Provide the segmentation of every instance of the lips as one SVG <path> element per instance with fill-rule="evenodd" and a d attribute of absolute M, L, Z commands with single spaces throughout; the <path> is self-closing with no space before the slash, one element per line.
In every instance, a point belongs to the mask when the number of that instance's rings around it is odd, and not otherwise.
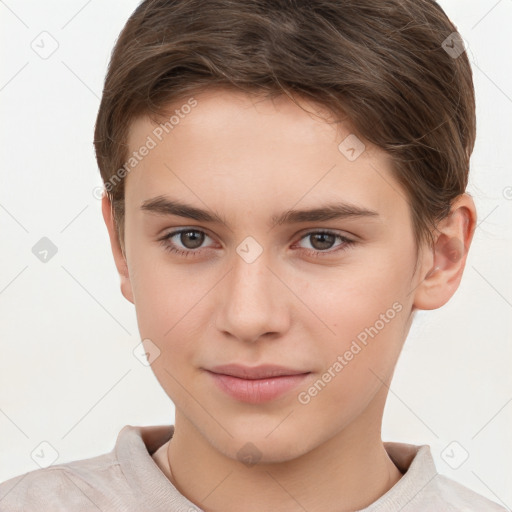
<path fill-rule="evenodd" d="M 210 372 L 251 380 L 256 379 L 263 379 L 291 375 L 298 375 L 308 373 L 310 372 L 306 370 L 298 370 L 275 365 L 261 365 L 253 367 L 235 364 L 231 364 L 227 365 L 220 365 L 209 369 Z"/>
<path fill-rule="evenodd" d="M 273 365 L 263 365 L 252 367 L 234 364 L 217 366 L 206 371 L 220 390 L 231 398 L 238 401 L 256 404 L 275 399 L 285 394 L 304 382 L 304 380 L 311 372 Z"/>

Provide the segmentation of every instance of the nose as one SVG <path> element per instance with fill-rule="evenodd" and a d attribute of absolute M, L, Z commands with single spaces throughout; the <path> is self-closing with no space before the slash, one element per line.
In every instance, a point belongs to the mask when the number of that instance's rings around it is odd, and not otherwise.
<path fill-rule="evenodd" d="M 249 262 L 236 253 L 233 259 L 233 266 L 225 280 L 220 292 L 218 307 L 216 313 L 216 326 L 220 331 L 241 341 L 252 342 L 265 338 L 275 338 L 281 335 L 288 329 L 290 318 L 288 303 L 290 299 L 290 293 L 282 282 L 282 278 L 278 278 L 274 269 L 270 268 L 272 264 L 264 251 L 255 261 Z"/>

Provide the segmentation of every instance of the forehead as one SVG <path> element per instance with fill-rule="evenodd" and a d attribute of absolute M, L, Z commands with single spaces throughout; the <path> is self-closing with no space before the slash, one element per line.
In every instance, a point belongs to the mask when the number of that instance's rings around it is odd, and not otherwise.
<path fill-rule="evenodd" d="M 300 201 L 302 207 L 324 200 L 344 200 L 376 210 L 384 210 L 406 203 L 404 193 L 391 174 L 392 160 L 383 150 L 356 138 L 347 122 L 335 122 L 320 105 L 300 99 L 301 108 L 285 95 L 270 99 L 227 90 L 209 90 L 178 101 L 168 108 L 168 121 L 156 125 L 147 117 L 140 117 L 131 124 L 128 140 L 129 154 L 138 153 L 136 164 L 126 177 L 126 202 L 134 201 L 140 206 L 143 201 L 170 192 L 203 207 L 213 200 L 217 210 L 231 205 L 253 211 L 274 203 L 289 207 Z M 347 144 L 362 152 L 355 160 L 347 157 Z"/>
<path fill-rule="evenodd" d="M 258 142 L 268 143 L 269 139 L 280 143 L 288 139 L 294 139 L 303 143 L 317 143 L 319 138 L 336 137 L 337 128 L 348 134 L 347 120 L 343 123 L 334 123 L 331 115 L 325 107 L 301 96 L 297 96 L 298 105 L 284 94 L 269 98 L 260 93 L 249 94 L 232 89 L 216 87 L 188 96 L 184 96 L 170 104 L 159 115 L 153 126 L 148 116 L 142 116 L 132 121 L 129 131 L 128 145 L 133 148 L 147 135 L 153 133 L 154 138 L 180 139 L 180 134 L 188 137 L 195 132 L 203 139 L 210 136 L 217 138 L 229 133 L 233 141 L 247 140 L 249 135 L 258 135 Z M 242 133 L 238 132 L 237 128 L 243 126 L 246 130 Z M 326 122 L 326 118 L 330 120 L 330 125 Z M 247 124 L 251 127 L 249 134 Z"/>

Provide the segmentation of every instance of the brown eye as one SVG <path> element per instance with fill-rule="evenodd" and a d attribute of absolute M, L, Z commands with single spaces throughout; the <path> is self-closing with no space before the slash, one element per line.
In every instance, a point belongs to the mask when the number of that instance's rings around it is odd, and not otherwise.
<path fill-rule="evenodd" d="M 182 229 L 167 234 L 158 240 L 163 246 L 165 250 L 180 256 L 189 257 L 194 257 L 200 253 L 203 244 L 206 238 L 210 238 L 205 232 L 195 229 Z"/>
<path fill-rule="evenodd" d="M 204 233 L 196 230 L 192 230 L 188 231 L 182 231 L 179 235 L 179 240 L 183 245 L 187 249 L 196 249 L 200 247 L 204 241 L 205 235 Z"/>
<path fill-rule="evenodd" d="M 328 231 L 314 231 L 308 233 L 300 239 L 300 243 L 304 240 L 309 240 L 310 247 L 302 247 L 309 255 L 316 257 L 319 256 L 328 256 L 343 251 L 356 244 L 356 242 L 337 233 Z M 336 240 L 340 240 L 339 244 L 335 245 Z"/>
<path fill-rule="evenodd" d="M 317 250 L 326 250 L 331 248 L 336 240 L 336 236 L 332 234 L 328 233 L 315 233 L 309 235 L 311 242 L 312 247 Z"/>

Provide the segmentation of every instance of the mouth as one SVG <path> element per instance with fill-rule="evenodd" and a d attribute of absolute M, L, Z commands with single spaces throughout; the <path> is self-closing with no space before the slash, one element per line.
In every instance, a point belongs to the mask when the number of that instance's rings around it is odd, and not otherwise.
<path fill-rule="evenodd" d="M 213 380 L 219 389 L 235 400 L 255 404 L 273 400 L 283 395 L 299 385 L 312 372 L 273 365 L 264 365 L 253 367 L 232 364 L 213 367 L 205 371 Z"/>

